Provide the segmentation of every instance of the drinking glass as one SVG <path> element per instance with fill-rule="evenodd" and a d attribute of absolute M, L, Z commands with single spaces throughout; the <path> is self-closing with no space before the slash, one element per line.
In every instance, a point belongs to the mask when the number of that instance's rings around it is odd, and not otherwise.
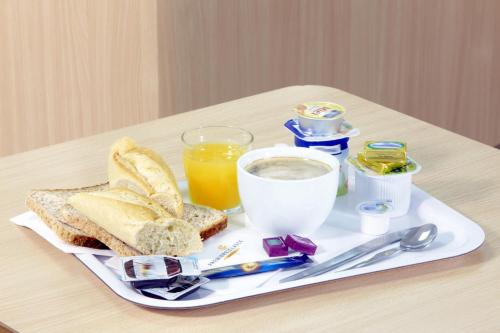
<path fill-rule="evenodd" d="M 253 135 L 244 129 L 226 126 L 207 126 L 185 131 L 181 137 L 185 147 L 183 156 L 185 173 L 188 183 L 190 199 L 193 203 L 207 206 L 224 211 L 228 213 L 240 212 L 240 199 L 238 191 L 236 164 L 237 159 L 248 150 L 253 140 Z"/>

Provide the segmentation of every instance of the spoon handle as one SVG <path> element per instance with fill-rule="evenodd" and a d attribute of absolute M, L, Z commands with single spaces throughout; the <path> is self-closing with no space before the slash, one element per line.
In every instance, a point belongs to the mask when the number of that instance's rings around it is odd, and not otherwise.
<path fill-rule="evenodd" d="M 397 255 L 402 252 L 403 252 L 399 246 L 378 253 L 373 256 L 370 258 L 355 265 L 340 271 L 343 271 L 367 266 L 383 261 L 389 258 Z"/>

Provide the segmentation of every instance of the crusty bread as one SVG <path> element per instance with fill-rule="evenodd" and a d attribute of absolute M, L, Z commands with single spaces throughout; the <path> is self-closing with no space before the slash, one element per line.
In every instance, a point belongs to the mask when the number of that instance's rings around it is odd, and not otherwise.
<path fill-rule="evenodd" d="M 26 206 L 38 215 L 43 222 L 57 234 L 57 236 L 67 243 L 79 246 L 102 249 L 107 248 L 104 244 L 86 233 L 67 224 L 63 216 L 63 208 L 67 203 L 67 199 L 71 196 L 76 193 L 88 191 L 98 191 L 107 188 L 107 184 L 103 184 L 84 188 L 56 190 L 34 190 L 29 193 L 26 200 Z"/>
<path fill-rule="evenodd" d="M 112 235 L 104 229 L 89 220 L 88 218 L 81 214 L 68 203 L 63 209 L 64 220 L 73 226 L 89 234 L 95 235 L 99 235 L 99 239 L 116 253 L 121 256 L 129 256 L 142 255 L 138 250 L 128 245 Z M 227 216 L 221 212 L 207 207 L 185 204 L 184 219 L 198 229 L 202 240 L 205 240 L 210 237 L 221 231 L 227 227 Z"/>
<path fill-rule="evenodd" d="M 127 189 L 111 189 L 106 191 L 88 192 L 77 193 L 68 199 L 68 203 L 90 220 L 88 224 L 93 223 L 131 247 L 146 255 L 161 255 L 184 256 L 200 251 L 203 246 L 198 230 L 186 221 L 171 217 L 164 208 L 153 200 Z M 108 239 L 102 235 L 102 231 L 94 227 L 84 229 L 87 233 L 104 243 L 117 252 L 121 250 L 113 248 L 114 244 L 106 243 Z M 65 219 L 71 225 L 73 220 L 66 214 Z M 76 227 L 83 227 L 75 224 Z"/>
<path fill-rule="evenodd" d="M 227 216 L 220 211 L 207 207 L 198 205 L 184 204 L 184 210 L 183 219 L 195 227 L 199 232 L 202 240 L 205 240 L 221 231 L 227 227 Z"/>
<path fill-rule="evenodd" d="M 65 216 L 65 220 L 76 228 L 80 229 L 94 236 L 99 239 L 111 249 L 119 256 L 136 256 L 143 255 L 143 253 L 134 247 L 128 245 L 108 232 L 103 228 L 89 220 L 87 217 L 80 213 L 70 205 L 68 203 L 63 210 L 63 215 Z"/>
<path fill-rule="evenodd" d="M 152 198 L 166 208 L 175 217 L 181 218 L 183 213 L 183 205 L 182 196 L 179 190 L 174 176 L 172 172 L 161 156 L 152 150 L 143 147 L 139 147 L 132 138 L 124 137 L 115 142 L 112 147 L 109 155 L 108 166 L 108 173 L 109 183 L 111 188 L 126 188 L 138 193 Z"/>
<path fill-rule="evenodd" d="M 141 255 L 138 251 L 121 241 L 90 221 L 83 215 L 67 203 L 68 198 L 76 193 L 85 192 L 105 191 L 110 188 L 107 183 L 83 188 L 52 190 L 34 190 L 30 192 L 26 200 L 27 207 L 34 212 L 63 240 L 71 244 L 78 246 L 84 246 L 94 248 L 106 248 L 106 244 L 118 254 L 124 256 Z M 211 208 L 189 204 L 184 204 L 185 208 L 184 210 L 183 219 L 195 227 L 199 232 L 203 241 L 221 231 L 227 227 L 227 216 L 221 212 Z M 95 233 L 99 233 L 103 242 L 99 241 L 95 238 L 88 235 Z"/>
<path fill-rule="evenodd" d="M 62 210 L 62 214 L 65 221 L 73 227 L 88 235 L 99 236 L 95 238 L 95 240 L 99 239 L 99 242 L 104 244 L 115 252 L 118 256 L 137 256 L 142 255 L 142 253 L 118 239 L 101 227 L 91 221 L 69 204 L 66 204 Z"/>

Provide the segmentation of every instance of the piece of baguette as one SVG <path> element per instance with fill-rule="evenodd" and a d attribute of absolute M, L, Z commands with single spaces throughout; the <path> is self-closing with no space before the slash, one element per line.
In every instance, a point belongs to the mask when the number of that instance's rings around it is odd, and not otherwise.
<path fill-rule="evenodd" d="M 142 255 L 139 251 L 129 246 L 109 233 L 104 229 L 92 222 L 70 205 L 68 203 L 63 209 L 64 220 L 79 229 L 89 234 L 98 234 L 100 239 L 106 244 L 116 253 L 121 256 L 133 256 Z M 227 216 L 221 212 L 211 208 L 189 204 L 185 204 L 184 219 L 196 228 L 200 234 L 203 241 L 221 231 L 227 227 Z"/>
<path fill-rule="evenodd" d="M 107 184 L 75 189 L 35 190 L 30 191 L 26 199 L 26 206 L 32 211 L 37 214 L 44 223 L 52 230 L 56 233 L 59 238 L 68 243 L 73 245 L 101 249 L 106 248 L 106 245 L 81 230 L 67 224 L 63 215 L 63 210 L 69 197 L 77 193 L 89 191 L 97 191 L 108 188 Z"/>
<path fill-rule="evenodd" d="M 94 233 L 96 228 L 95 224 L 90 224 L 88 219 L 67 203 L 67 199 L 74 194 L 82 192 L 87 192 L 104 191 L 109 189 L 108 183 L 104 184 L 75 189 L 34 190 L 29 193 L 26 200 L 27 207 L 38 215 L 44 223 L 54 231 L 60 238 L 68 243 L 78 246 L 82 246 L 101 249 L 107 246 L 93 237 L 89 236 L 90 232 Z M 202 239 L 205 240 L 221 231 L 227 227 L 227 216 L 221 212 L 211 208 L 195 205 L 185 203 L 183 219 L 196 228 L 199 232 Z M 105 244 L 112 244 L 112 248 L 120 255 L 124 256 L 141 255 L 138 251 L 130 247 L 108 233 L 103 229 L 99 227 L 102 237 L 106 237 Z"/>
<path fill-rule="evenodd" d="M 107 191 L 78 193 L 68 198 L 68 203 L 90 220 L 86 222 L 90 227 L 79 224 L 74 225 L 102 242 L 122 256 L 121 248 L 115 248 L 114 242 L 110 242 L 109 234 L 115 237 L 132 248 L 145 255 L 161 255 L 184 256 L 200 251 L 203 245 L 198 230 L 184 220 L 173 218 L 156 202 L 127 189 L 112 189 Z M 64 216 L 69 224 L 74 223 L 68 216 Z"/>
<path fill-rule="evenodd" d="M 86 216 L 82 214 L 69 204 L 66 204 L 62 210 L 62 214 L 66 223 L 88 235 L 97 235 L 101 242 L 114 251 L 118 256 L 137 256 L 142 255 L 142 253 L 118 239 L 96 224 L 89 220 Z"/>
<path fill-rule="evenodd" d="M 203 206 L 184 203 L 184 210 L 183 219 L 189 223 L 199 231 L 202 240 L 205 240 L 223 230 L 227 227 L 227 216 L 222 212 L 215 209 Z"/>
<path fill-rule="evenodd" d="M 111 148 L 108 163 L 108 173 L 109 183 L 111 188 L 126 188 L 138 193 L 149 197 L 160 203 L 163 206 L 175 217 L 181 218 L 183 214 L 183 205 L 182 196 L 179 190 L 174 176 L 172 172 L 161 156 L 152 150 L 143 147 L 139 147 L 132 138 L 124 137 L 115 142 Z"/>

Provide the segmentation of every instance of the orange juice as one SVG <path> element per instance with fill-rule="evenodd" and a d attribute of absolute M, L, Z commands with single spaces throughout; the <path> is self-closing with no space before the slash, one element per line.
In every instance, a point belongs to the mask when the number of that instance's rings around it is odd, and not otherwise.
<path fill-rule="evenodd" d="M 200 143 L 185 149 L 184 154 L 184 164 L 185 172 L 188 182 L 191 201 L 197 204 L 201 204 L 221 210 L 225 210 L 238 207 L 240 203 L 237 181 L 236 161 L 246 150 L 246 148 L 236 144 L 216 143 Z"/>

